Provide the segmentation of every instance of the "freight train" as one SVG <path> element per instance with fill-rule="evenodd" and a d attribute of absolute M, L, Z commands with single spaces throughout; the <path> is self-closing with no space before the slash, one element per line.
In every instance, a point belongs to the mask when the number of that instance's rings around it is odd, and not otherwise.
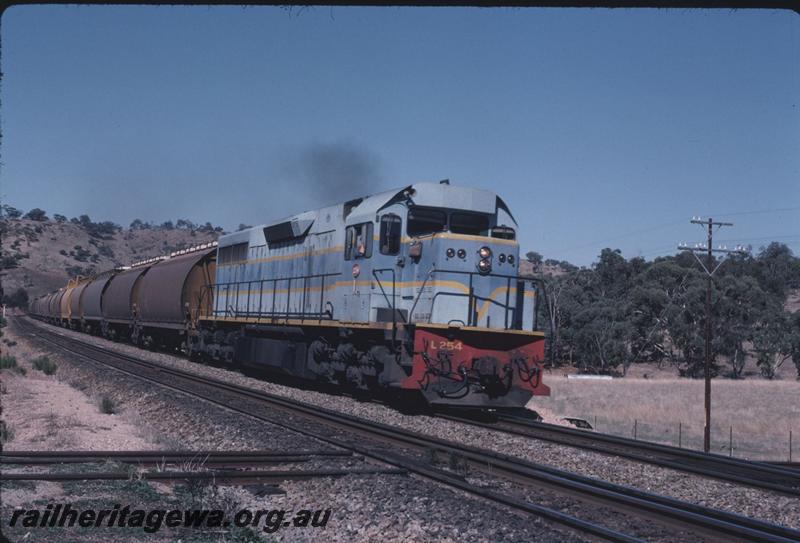
<path fill-rule="evenodd" d="M 208 360 L 260 368 L 369 394 L 407 397 L 430 406 L 487 409 L 519 408 L 533 396 L 550 394 L 543 377 L 544 334 L 536 329 L 536 282 L 518 275 L 517 224 L 505 202 L 493 192 L 441 183 L 420 183 L 303 213 L 219 237 L 218 241 L 119 268 L 88 278 L 74 278 L 63 289 L 31 301 L 30 315 L 71 328 L 146 347 L 179 350 L 194 360 Z"/>

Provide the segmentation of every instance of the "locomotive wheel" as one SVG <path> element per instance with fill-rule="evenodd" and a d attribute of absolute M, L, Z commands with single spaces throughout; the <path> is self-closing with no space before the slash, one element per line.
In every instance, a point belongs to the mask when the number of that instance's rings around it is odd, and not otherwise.
<path fill-rule="evenodd" d="M 188 359 L 193 362 L 201 362 L 201 351 L 197 347 L 195 343 L 189 340 L 185 346 L 185 350 L 187 358 Z"/>

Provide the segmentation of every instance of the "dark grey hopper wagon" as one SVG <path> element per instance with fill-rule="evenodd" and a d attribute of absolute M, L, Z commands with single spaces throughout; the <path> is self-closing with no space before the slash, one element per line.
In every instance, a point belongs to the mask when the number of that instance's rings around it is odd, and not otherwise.
<path fill-rule="evenodd" d="M 114 324 L 132 324 L 134 317 L 134 311 L 138 296 L 140 281 L 151 266 L 144 266 L 122 272 L 114 276 L 103 296 L 103 317 L 106 322 Z"/>
<path fill-rule="evenodd" d="M 88 328 L 91 330 L 100 330 L 101 325 L 103 318 L 102 306 L 103 294 L 113 276 L 113 271 L 109 271 L 93 279 L 84 289 L 82 295 L 82 324 L 84 329 Z"/>
<path fill-rule="evenodd" d="M 212 283 L 214 278 L 216 249 L 193 252 L 166 259 L 152 266 L 141 278 L 141 285 L 138 291 L 138 309 L 137 320 L 143 327 L 163 327 L 177 329 L 183 329 L 191 316 L 197 314 L 203 304 L 209 305 L 209 299 L 203 287 Z"/>

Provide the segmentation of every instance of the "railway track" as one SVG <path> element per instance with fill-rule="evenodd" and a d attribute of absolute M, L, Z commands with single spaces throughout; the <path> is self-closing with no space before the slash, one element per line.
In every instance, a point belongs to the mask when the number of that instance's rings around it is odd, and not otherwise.
<path fill-rule="evenodd" d="M 796 462 L 786 461 L 783 462 L 779 461 L 774 461 L 772 462 L 767 462 L 767 464 L 776 466 L 781 467 L 785 469 L 796 471 L 800 471 L 800 462 Z"/>
<path fill-rule="evenodd" d="M 134 465 L 140 467 L 156 467 L 157 471 L 137 471 L 134 478 L 165 483 L 186 483 L 193 480 L 211 480 L 219 484 L 238 484 L 275 483 L 290 480 L 305 480 L 317 478 L 334 478 L 352 475 L 404 475 L 408 472 L 402 469 L 377 467 L 359 468 L 288 470 L 272 470 L 256 469 L 267 465 L 304 463 L 315 459 L 348 459 L 353 457 L 352 451 L 299 451 L 281 452 L 259 451 L 3 451 L 0 455 L 0 464 L 7 466 L 51 466 L 69 464 L 85 464 L 109 462 Z M 0 480 L 11 481 L 50 481 L 54 482 L 99 480 L 106 481 L 132 479 L 132 473 L 127 470 L 108 471 L 32 472 L 10 472 L 6 470 L 0 476 Z"/>
<path fill-rule="evenodd" d="M 364 445 L 362 441 L 334 437 L 328 432 L 321 432 L 298 427 L 278 418 L 260 415 L 253 405 L 274 408 L 337 429 L 373 440 L 417 451 L 436 451 L 461 459 L 472 468 L 530 486 L 544 488 L 640 517 L 652 519 L 671 528 L 687 530 L 714 540 L 766 541 L 785 542 L 800 540 L 800 531 L 758 520 L 669 498 L 559 470 L 505 455 L 420 434 L 332 411 L 286 398 L 230 384 L 219 380 L 191 374 L 162 365 L 87 344 L 53 332 L 26 322 L 22 327 L 34 336 L 63 350 L 135 377 L 195 396 L 244 414 L 317 439 L 324 442 L 466 492 L 558 523 L 585 534 L 611 541 L 636 541 L 634 537 L 520 499 L 475 486 L 463 478 L 398 453 Z"/>
<path fill-rule="evenodd" d="M 496 420 L 486 421 L 450 414 L 436 415 L 442 418 L 523 437 L 527 437 L 629 459 L 658 466 L 696 474 L 736 484 L 777 492 L 800 499 L 800 471 L 795 467 L 732 458 L 616 436 L 591 432 L 528 420 L 520 416 L 499 413 Z"/>
<path fill-rule="evenodd" d="M 407 473 L 404 469 L 375 468 L 371 469 L 339 469 L 317 470 L 230 470 L 196 471 L 167 471 L 141 472 L 136 474 L 136 479 L 175 483 L 185 483 L 191 480 L 211 480 L 220 484 L 236 484 L 273 483 L 291 480 L 303 480 L 326 477 L 342 477 L 350 475 L 403 475 Z M 99 480 L 105 481 L 118 480 L 131 480 L 132 474 L 126 471 L 114 471 L 110 472 L 80 472 L 58 473 L 49 472 L 43 473 L 2 473 L 1 481 L 46 481 L 57 482 Z"/>
<path fill-rule="evenodd" d="M 184 464 L 189 463 L 200 465 L 244 465 L 279 464 L 305 462 L 317 458 L 352 458 L 352 451 L 323 450 L 317 451 L 289 451 L 285 452 L 263 451 L 219 451 L 213 450 L 185 451 L 153 450 L 150 451 L 0 451 L 0 464 L 21 465 L 38 465 L 63 464 L 110 461 L 142 465 Z"/>

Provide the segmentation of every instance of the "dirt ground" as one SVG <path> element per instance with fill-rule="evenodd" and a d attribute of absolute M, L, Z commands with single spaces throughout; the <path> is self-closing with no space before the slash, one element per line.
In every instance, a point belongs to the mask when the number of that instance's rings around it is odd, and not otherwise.
<path fill-rule="evenodd" d="M 12 433 L 11 439 L 4 444 L 5 451 L 50 450 L 131 450 L 158 449 L 157 445 L 140 434 L 139 429 L 119 414 L 105 414 L 100 411 L 99 402 L 61 382 L 54 376 L 47 376 L 32 367 L 24 358 L 18 358 L 19 364 L 28 370 L 25 376 L 12 372 L 4 371 L 1 378 L 7 392 L 2 399 L 3 412 L 1 416 Z"/>
<path fill-rule="evenodd" d="M 141 425 L 140 415 L 115 406 L 116 413 L 103 413 L 101 407 L 102 398 L 85 393 L 64 382 L 71 368 L 62 365 L 50 376 L 34 367 L 33 361 L 46 353 L 32 347 L 6 327 L 3 331 L 2 355 L 16 358 L 16 366 L 0 370 L 0 410 L 5 428 L 3 451 L 114 450 L 157 450 L 166 448 L 171 440 Z M 133 476 L 123 481 L 92 481 L 57 483 L 41 481 L 5 481 L 0 488 L 0 532 L 12 541 L 55 543 L 67 540 L 94 543 L 147 541 L 153 543 L 176 541 L 203 543 L 230 541 L 264 541 L 263 535 L 257 536 L 249 529 L 219 530 L 210 533 L 202 529 L 191 529 L 146 533 L 139 529 L 100 528 L 87 531 L 79 528 L 33 529 L 7 525 L 14 509 L 42 509 L 49 503 L 68 503 L 78 509 L 110 509 L 118 503 L 145 510 L 203 508 L 233 511 L 253 501 L 253 496 L 241 487 L 224 487 L 208 483 L 173 485 L 147 482 Z M 36 471 L 129 471 L 129 466 L 108 463 L 104 464 L 75 464 L 28 468 L 4 466 L 3 472 Z"/>
<path fill-rule="evenodd" d="M 69 368 L 55 366 L 55 371 L 51 376 L 34 367 L 33 361 L 48 354 L 30 346 L 27 342 L 20 340 L 7 326 L 3 331 L 2 355 L 15 357 L 17 367 L 0 371 L 2 419 L 8 430 L 8 439 L 2 444 L 5 451 L 50 450 L 137 450 L 162 448 L 131 421 L 126 413 L 113 404 L 106 405 L 106 411 L 116 411 L 111 413 L 104 413 L 101 409 L 102 398 L 89 395 L 74 388 L 60 379 Z"/>
<path fill-rule="evenodd" d="M 103 413 L 100 406 L 101 398 L 92 397 L 59 380 L 59 372 L 66 370 L 57 366 L 54 374 L 47 375 L 34 367 L 32 361 L 45 354 L 20 341 L 7 328 L 3 330 L 4 340 L 2 354 L 16 358 L 17 367 L 3 369 L 0 373 L 0 410 L 6 433 L 2 451 L 115 450 L 154 450 L 163 448 L 129 420 L 126 413 Z M 3 534 L 13 541 L 51 541 L 64 535 L 51 530 L 43 532 L 7 527 L 4 523 L 13 509 L 42 507 L 47 503 L 62 502 L 79 504 L 89 496 L 110 495 L 112 490 L 130 503 L 140 503 L 144 481 L 128 481 L 108 483 L 106 487 L 88 484 L 61 484 L 43 481 L 31 482 L 12 482 L 3 482 L 0 489 L 3 523 Z M 107 541 L 108 534 L 99 533 L 80 539 L 87 541 Z M 164 485 L 147 485 L 150 490 L 170 493 L 170 489 Z M 65 469 L 88 470 L 98 469 L 97 465 L 89 466 L 73 465 Z M 129 534 L 121 534 L 119 541 L 131 540 Z M 4 471 L 18 471 L 19 468 L 4 468 Z M 160 541 L 157 536 L 150 541 Z M 57 465 L 54 470 L 63 469 Z"/>

